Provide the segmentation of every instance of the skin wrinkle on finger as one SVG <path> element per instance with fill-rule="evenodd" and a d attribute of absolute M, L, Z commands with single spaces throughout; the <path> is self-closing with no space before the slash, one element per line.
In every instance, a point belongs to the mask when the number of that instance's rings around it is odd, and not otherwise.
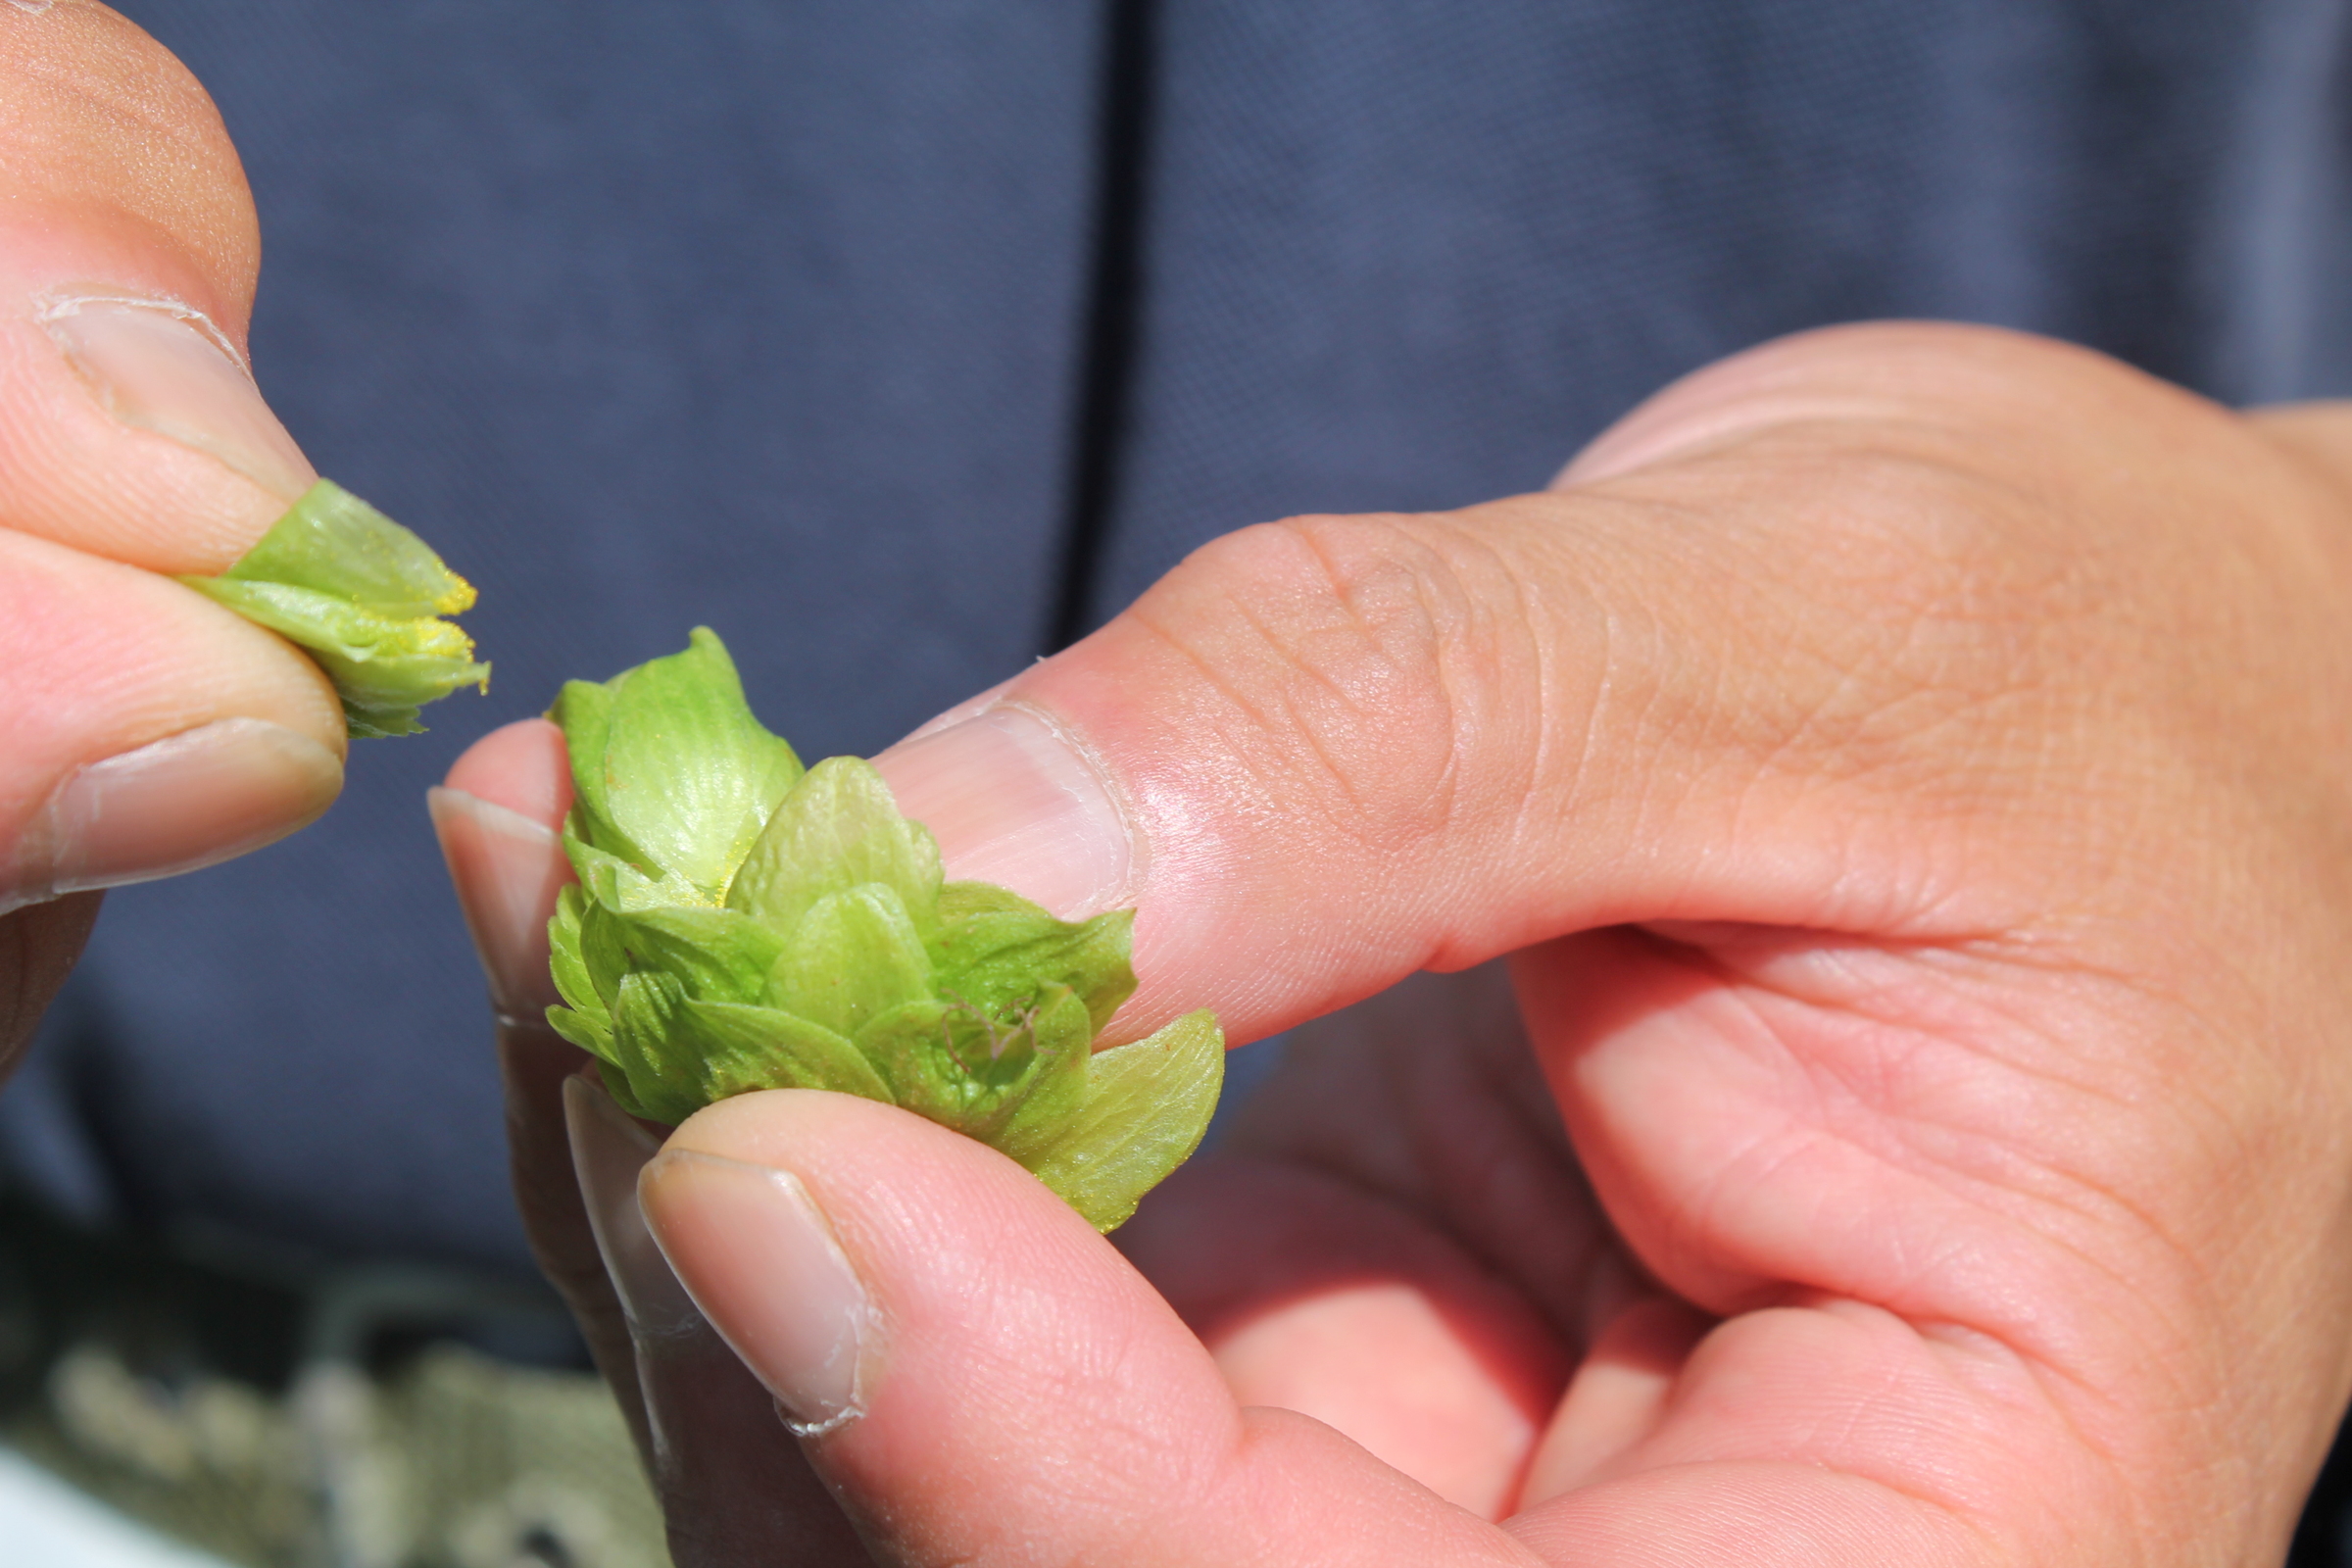
<path fill-rule="evenodd" d="M 2036 1560 L 2025 1542 L 2035 1537 L 2072 1543 L 2075 1523 L 2017 1495 L 2018 1482 L 2034 1475 L 2031 1459 L 2120 1499 L 2102 1468 L 2080 1465 L 2052 1445 L 2050 1434 L 2017 1422 L 2019 1383 L 1989 1387 L 1983 1378 L 1959 1377 L 1943 1353 L 1884 1313 L 1859 1303 L 1832 1300 L 1765 1309 L 1714 1327 L 1698 1338 L 1678 1369 L 1657 1422 L 1615 1455 L 1602 1487 L 1649 1474 L 1757 1462 L 1809 1463 L 1842 1479 L 1887 1490 L 1988 1538 L 2011 1536 L 2011 1549 L 1994 1560 Z M 1992 1439 L 2006 1422 L 2011 1441 L 2040 1450 L 2031 1455 L 2008 1453 L 1972 1469 L 1938 1468 L 1902 1439 L 1910 1428 L 1937 1432 L 1956 1454 L 1969 1451 L 1963 1435 Z M 1787 1404 L 1769 1446 L 1740 1428 L 1737 1406 L 1749 1398 Z M 1727 1380 L 1717 1368 L 1741 1367 L 1741 1377 Z"/>
<path fill-rule="evenodd" d="M 1504 564 L 1502 574 L 1514 593 L 1515 622 L 1528 641 L 1528 698 L 1535 719 L 1517 795 L 1522 805 L 1497 835 L 1508 846 L 1499 853 L 1513 856 L 1529 852 L 1543 841 L 1533 818 L 1542 780 L 1558 778 L 1562 792 L 1573 799 L 1583 785 L 1599 699 L 1575 704 L 1557 673 L 1571 662 L 1567 634 L 1547 610 L 1547 595 L 1535 573 Z M 1577 618 L 1597 655 L 1596 666 L 1606 667 L 1608 622 L 1593 600 Z M 1562 735 L 1556 715 L 1564 710 L 1581 715 L 1573 735 Z"/>
<path fill-rule="evenodd" d="M 1406 749 L 1424 760 L 1409 766 L 1411 785 L 1397 785 L 1395 705 L 1384 694 L 1396 687 L 1391 656 L 1348 630 L 1344 613 L 1336 645 L 1353 660 L 1359 651 L 1374 670 L 1373 685 L 1384 693 L 1379 725 L 1362 700 L 1363 678 L 1332 670 L 1328 662 L 1266 644 L 1267 612 L 1250 597 L 1204 605 L 1179 585 L 1181 574 L 1140 604 L 1127 620 L 1132 633 L 1163 639 L 1166 652 L 1201 674 L 1203 690 L 1222 690 L 1229 701 L 1220 712 L 1195 714 L 1195 722 L 1212 725 L 1226 736 L 1221 751 L 1231 763 L 1221 815 L 1229 829 L 1281 819 L 1288 837 L 1307 845 L 1333 839 L 1359 847 L 1354 865 L 1389 865 L 1388 882 L 1403 893 L 1414 885 L 1413 858 L 1392 853 L 1408 847 L 1419 859 L 1438 852 L 1425 820 L 1431 777 L 1442 786 L 1454 770 L 1461 720 L 1442 714 L 1417 718 L 1410 727 L 1428 741 Z M 1185 569 L 1196 583 L 1214 582 L 1222 557 L 1275 554 L 1297 564 L 1302 553 L 1283 542 L 1287 530 L 1305 526 L 1347 531 L 1352 523 L 1309 520 L 1250 531 L 1201 553 Z M 1240 662 L 1298 670 L 1297 679 L 1265 692 L 1224 681 L 1223 667 L 1235 662 L 1236 635 L 1257 649 Z M 1297 776 L 1257 775 L 1256 758 L 1299 749 L 1323 760 L 1317 782 L 1301 790 Z M 1352 711 L 1360 716 L 1343 727 L 1367 738 L 1345 743 L 1358 753 L 1378 728 L 1380 766 L 1369 771 L 1333 747 L 1341 740 L 1318 715 Z M 1223 623 L 1222 646 L 1203 646 L 1168 615 Z M 1434 962 L 1452 967 L 1458 956 L 1426 950 L 1391 959 L 1400 971 Z M 1225 880 L 1205 867 L 1198 837 L 1186 847 L 1191 874 L 1212 883 Z M 1167 797 L 1147 787 L 1137 797 L 1148 815 Z M 1157 886 L 1147 890 L 1142 950 L 1154 905 Z M 1437 651 L 1425 628 L 1415 651 L 1423 657 Z M 1377 944 L 1377 928 L 1350 934 L 1357 944 Z M 1308 584 L 1328 579 L 1327 569 L 1309 566 Z M 1441 683 L 1458 689 L 1475 683 L 1447 674 Z M 1166 835 L 1167 825 L 1153 821 L 1150 828 L 1155 844 Z M 1376 795 L 1362 790 L 1375 774 L 1385 777 Z M 1396 528 L 1396 519 L 1377 519 L 1375 527 Z M 1271 748 L 1250 735 L 1275 739 Z"/>
<path fill-rule="evenodd" d="M 1506 805 L 1460 836 L 1480 845 L 1479 852 L 1503 859 L 1528 839 L 1523 806 L 1534 799 L 1547 754 L 1553 699 L 1562 698 L 1546 668 L 1563 642 L 1557 597 L 1540 593 L 1533 574 L 1510 552 L 1476 527 L 1444 532 L 1425 544 L 1432 568 L 1412 573 L 1408 580 L 1439 657 L 1433 662 L 1434 682 L 1443 693 L 1445 716 L 1455 741 L 1432 795 L 1432 808 L 1443 822 L 1462 819 L 1467 758 L 1522 754 L 1528 759 L 1514 776 L 1488 769 L 1484 788 Z M 1527 694 L 1517 710 L 1484 700 L 1490 692 L 1515 688 Z M 1447 630 L 1464 624 L 1474 629 L 1468 637 Z M 1441 955 L 1436 967 L 1451 967 Z M 1502 606 L 1480 613 L 1480 605 Z"/>
<path fill-rule="evenodd" d="M 1444 733 L 1451 725 L 1385 710 L 1380 698 L 1421 690 L 1419 683 L 1399 681 L 1379 639 L 1362 639 L 1350 653 L 1352 666 L 1381 666 L 1350 678 L 1336 672 L 1330 660 L 1317 661 L 1310 646 L 1281 630 L 1285 624 L 1249 596 L 1228 598 L 1218 631 L 1237 625 L 1255 637 L 1257 657 L 1299 680 L 1241 685 L 1228 678 L 1226 649 L 1200 646 L 1178 616 L 1162 612 L 1150 597 L 1133 612 L 1136 625 L 1157 636 L 1252 728 L 1279 743 L 1264 750 L 1284 759 L 1302 751 L 1319 764 L 1321 788 L 1306 792 L 1278 790 L 1293 780 L 1267 780 L 1268 793 L 1289 793 L 1296 810 L 1301 792 L 1316 809 L 1316 826 L 1373 854 L 1397 852 L 1422 837 L 1418 823 L 1375 826 L 1372 819 L 1396 816 L 1390 801 L 1366 793 L 1357 782 L 1361 769 L 1342 754 L 1335 726 L 1306 717 L 1349 712 L 1358 731 L 1374 713 L 1393 755 L 1396 729 L 1408 727 L 1415 736 Z M 1317 564 L 1323 555 L 1308 545 L 1307 518 L 1228 535 L 1195 557 L 1213 583 L 1222 575 L 1254 589 L 1300 559 Z M 1417 760 L 1411 770 L 1415 777 L 1446 771 L 1443 756 L 1433 765 Z M 1426 796 L 1419 785 L 1405 785 L 1396 793 L 1417 803 Z M 1285 584 L 1278 597 L 1292 603 L 1311 597 Z M 1432 747 L 1417 741 L 1403 749 L 1418 759 Z M 1247 557 L 1230 567 L 1218 558 Z M 1347 594 L 1336 597 L 1345 613 Z"/>
<path fill-rule="evenodd" d="M 1798 1119 L 1807 1133 L 1839 1142 L 1876 1166 L 1931 1181 L 1942 1193 L 1963 1189 L 2004 1223 L 2028 1222 L 2035 1212 L 2066 1212 L 2105 1233 L 2118 1217 L 2145 1224 L 2148 1216 L 2111 1184 L 2061 1169 L 2048 1152 L 2025 1146 L 2030 1129 L 2015 1128 L 2015 1103 L 2006 1095 L 1984 1106 L 1973 1125 L 1963 1120 L 1967 1073 L 1934 1068 L 1932 1081 L 1902 1089 L 1911 1061 L 1980 1054 L 1957 1026 L 1948 1038 L 1921 1033 L 1918 1016 L 1847 1033 L 1861 1049 L 1844 1054 L 1821 1049 L 1832 1036 L 1821 1026 L 1840 1017 L 1818 998 L 1807 998 L 1793 1014 L 1702 953 L 1688 956 L 1712 974 L 1719 988 L 1710 994 L 1748 1021 L 1759 1064 L 1787 1075 L 1807 1102 Z M 2042 1228 L 2048 1240 L 2091 1267 L 2103 1269 L 2102 1250 L 2087 1244 L 2081 1224 Z M 1740 1194 L 1764 1184 L 1762 1174 L 1728 1156 L 1719 1180 L 1727 1190 Z M 1850 1287 L 1840 1280 L 1809 1279 L 1802 1284 L 1843 1295 Z M 2143 1296 L 2145 1280 L 2116 1278 L 2123 1295 Z M 1900 1300 L 1900 1288 L 1888 1285 L 1880 1299 Z M 2192 1260 L 2181 1257 L 2181 1279 L 2194 1277 Z M 2026 1350 L 2047 1360 L 2051 1347 Z M 2079 1116 L 2066 1119 L 2079 1132 Z"/>
<path fill-rule="evenodd" d="M 1397 692 L 1417 689 L 1434 693 L 1430 713 L 1418 726 L 1448 740 L 1436 751 L 1434 771 L 1419 788 L 1423 810 L 1443 824 L 1456 813 L 1465 714 L 1445 654 L 1462 650 L 1471 596 L 1452 583 L 1446 563 L 1401 520 L 1384 517 L 1372 520 L 1396 545 L 1370 552 L 1341 550 L 1341 535 L 1364 529 L 1367 519 L 1298 518 L 1273 525 L 1294 535 L 1320 580 L 1318 598 L 1338 608 L 1339 622 L 1310 642 L 1286 637 L 1262 621 L 1256 628 L 1269 646 L 1279 647 L 1312 685 L 1332 699 L 1326 707 L 1350 714 L 1362 728 L 1394 724 Z M 1370 816 L 1378 803 L 1353 787 L 1354 769 L 1326 755 L 1322 760 L 1340 796 L 1357 816 Z M 1305 720 L 1297 709 L 1284 716 L 1319 750 L 1328 725 Z"/>
<path fill-rule="evenodd" d="M 1682 717 L 1683 708 L 1660 708 L 1656 699 L 1664 693 L 1652 682 L 1625 678 L 1622 674 L 1606 674 L 1606 683 L 1599 693 L 1592 713 L 1597 724 L 1609 724 L 1609 706 L 1613 703 L 1622 709 L 1624 697 L 1633 694 L 1637 706 L 1617 718 L 1619 727 L 1640 733 L 1646 726 L 1655 726 L 1658 731 L 1656 742 L 1645 745 L 1637 737 L 1626 749 L 1631 756 L 1645 753 L 1671 754 L 1678 736 L 1689 728 Z M 1746 748 L 1754 755 L 1787 757 L 1799 749 L 1810 765 L 1800 769 L 1807 781 L 1822 775 L 1815 753 L 1823 753 L 1823 745 L 1804 745 L 1804 727 L 1809 720 L 1804 710 L 1793 710 L 1788 721 L 1771 721 L 1757 738 L 1763 748 Z M 1678 634 L 1663 645 L 1671 659 L 1683 659 L 1679 651 L 1667 651 L 1687 647 L 1687 639 Z M 1613 637 L 1613 649 L 1622 649 L 1629 642 L 1621 629 Z M 1740 704 L 1715 700 L 1715 710 L 1739 710 Z M 1821 667 L 1844 667 L 1854 661 L 1823 661 Z M 1853 777 L 1868 776 L 1869 768 L 1845 768 Z M 1670 804 L 1681 792 L 1670 792 L 1659 799 L 1661 804 Z M 1656 667 L 1656 655 L 1646 664 L 1636 667 Z M 1781 763 L 1783 773 L 1798 770 Z M 1657 715 L 1652 720 L 1641 716 L 1645 712 Z M 1705 785 L 1703 778 L 1697 778 L 1692 785 Z M 1630 832 L 1629 837 L 1640 837 L 1640 832 Z M 1632 827 L 1642 827 L 1639 819 Z M 1588 747 L 1588 756 L 1595 749 Z M 1552 800 L 1560 800 L 1555 791 Z M 1611 661 L 1615 666 L 1622 661 Z"/>
<path fill-rule="evenodd" d="M 1316 710 L 1335 707 L 1393 745 L 1399 692 L 1427 692 L 1426 712 L 1413 716 L 1425 761 L 1396 793 L 1414 802 L 1410 833 L 1368 845 L 1375 850 L 1425 837 L 1443 841 L 1461 837 L 1464 820 L 1484 815 L 1488 802 L 1464 800 L 1465 759 L 1506 750 L 1518 731 L 1542 729 L 1543 709 L 1495 706 L 1490 694 L 1507 690 L 1540 662 L 1528 649 L 1560 614 L 1556 606 L 1541 606 L 1507 552 L 1473 513 L 1449 516 L 1302 517 L 1272 525 L 1296 539 L 1314 579 L 1314 598 L 1338 611 L 1334 623 L 1304 639 L 1261 617 L 1255 621 L 1262 640 L 1336 703 L 1295 705 L 1284 716 L 1290 727 L 1319 747 L 1327 722 L 1317 722 Z M 1335 787 L 1354 817 L 1386 816 L 1392 804 L 1367 790 L 1367 770 L 1343 758 L 1324 758 Z M 1487 792 L 1505 801 L 1525 794 L 1508 780 L 1478 777 Z M 1515 606 L 1528 617 L 1524 622 L 1481 609 L 1493 600 Z"/>
<path fill-rule="evenodd" d="M 2118 1342 L 2127 1351 L 2127 1362 L 2131 1358 L 2128 1351 L 2132 1345 L 2146 1345 L 2150 1342 L 2143 1332 L 2136 1336 L 2119 1336 Z M 2037 1300 L 2065 1300 L 2066 1291 L 2041 1291 L 2034 1294 Z M 2087 1382 L 2105 1382 L 2105 1385 L 2112 1385 L 2112 1378 L 2092 1378 Z M 2139 1281 L 2122 1281 L 2123 1286 L 2132 1286 Z M 2161 1340 L 2171 1340 L 2171 1336 L 2156 1336 Z M 2080 1408 L 2080 1398 L 2076 1398 L 2077 1408 Z M 2004 1338 L 2013 1338 L 2013 1336 L 2004 1336 Z"/>

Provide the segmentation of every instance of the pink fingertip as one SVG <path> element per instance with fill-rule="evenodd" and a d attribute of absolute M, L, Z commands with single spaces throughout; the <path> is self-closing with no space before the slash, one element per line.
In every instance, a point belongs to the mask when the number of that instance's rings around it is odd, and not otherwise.
<path fill-rule="evenodd" d="M 553 829 L 560 828 L 572 797 L 568 757 L 563 732 L 548 719 L 534 718 L 511 723 L 481 738 L 456 760 L 444 781 L 445 787 L 502 808 Z"/>

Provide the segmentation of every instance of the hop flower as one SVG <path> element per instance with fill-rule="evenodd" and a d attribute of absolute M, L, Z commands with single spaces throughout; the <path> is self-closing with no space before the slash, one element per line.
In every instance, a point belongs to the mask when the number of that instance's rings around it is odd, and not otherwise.
<path fill-rule="evenodd" d="M 1212 1013 L 1195 1012 L 1144 1040 L 1097 1054 L 1093 1039 L 1133 990 L 1129 909 L 1070 924 L 1002 887 L 945 880 L 930 832 L 901 816 L 882 777 L 860 759 L 831 758 L 805 771 L 790 747 L 751 715 L 733 663 L 715 634 L 698 627 L 686 652 L 651 662 L 603 684 L 569 682 L 550 713 L 567 737 L 576 794 L 564 844 L 578 874 L 551 923 L 553 976 L 566 1005 L 549 1009 L 556 1030 L 599 1058 L 609 1090 L 631 1113 L 672 1124 L 717 1099 L 760 1088 L 828 1088 L 897 1104 L 991 1145 L 1030 1169 L 1101 1229 L 1111 1229 L 1199 1144 L 1221 1087 L 1223 1039 Z"/>

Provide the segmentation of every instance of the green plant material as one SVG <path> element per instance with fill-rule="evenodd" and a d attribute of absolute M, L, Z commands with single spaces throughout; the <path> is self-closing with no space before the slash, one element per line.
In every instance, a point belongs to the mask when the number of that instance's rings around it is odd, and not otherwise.
<path fill-rule="evenodd" d="M 489 665 L 474 662 L 472 639 L 444 617 L 471 608 L 476 593 L 413 533 L 331 482 L 319 479 L 247 555 L 220 576 L 182 576 L 178 580 L 304 648 L 337 686 L 350 737 L 374 739 L 416 732 L 418 708 L 467 684 L 487 688 Z"/>
<path fill-rule="evenodd" d="M 548 1009 L 554 1028 L 596 1057 L 613 1098 L 632 1114 L 672 1125 L 713 1101 L 760 1088 L 832 1089 L 897 1104 L 994 1146 L 1039 1176 L 1100 1229 L 1110 1230 L 1200 1143 L 1222 1086 L 1223 1038 L 1211 1012 L 1195 1012 L 1143 1040 L 1096 1054 L 1094 1039 L 1136 986 L 1129 960 L 1132 909 L 1066 923 L 1009 890 L 976 882 L 946 883 L 931 833 L 901 816 L 882 777 L 862 760 L 833 757 L 805 771 L 789 746 L 751 715 L 733 663 L 715 634 L 698 627 L 686 652 L 650 662 L 602 684 L 569 682 L 549 713 L 566 735 L 576 795 L 564 841 L 580 880 L 563 894 L 551 925 L 551 970 L 565 1004 Z"/>

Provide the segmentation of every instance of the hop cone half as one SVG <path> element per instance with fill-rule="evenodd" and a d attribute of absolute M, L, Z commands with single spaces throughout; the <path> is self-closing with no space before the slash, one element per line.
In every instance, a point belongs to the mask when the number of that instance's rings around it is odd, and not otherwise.
<path fill-rule="evenodd" d="M 218 577 L 182 576 L 178 580 L 304 648 L 336 685 L 351 738 L 381 738 L 418 732 L 418 709 L 466 685 L 487 686 L 489 665 L 474 662 L 471 638 L 446 617 L 471 608 L 476 592 L 415 534 L 328 480 L 318 480 L 247 555 Z"/>
<path fill-rule="evenodd" d="M 1129 909 L 1067 923 L 1000 886 L 946 881 L 928 830 L 902 817 L 881 776 L 862 760 L 833 757 L 808 769 L 749 712 L 733 663 L 715 634 L 698 627 L 686 652 L 650 662 L 602 684 L 569 682 L 549 714 L 566 735 L 576 794 L 564 843 L 578 876 L 551 922 L 553 976 L 565 1004 L 548 1012 L 556 1030 L 599 1058 L 607 1087 L 632 1114 L 674 1124 L 709 1102 L 755 1089 L 800 1087 L 849 1092 L 899 1105 L 993 1146 L 1036 1174 L 1100 1229 L 1110 1230 L 1199 1144 L 1221 1087 L 1224 1042 L 1212 1013 L 1194 1012 L 1144 1040 L 1096 1054 L 1093 1040 L 1132 990 Z"/>

